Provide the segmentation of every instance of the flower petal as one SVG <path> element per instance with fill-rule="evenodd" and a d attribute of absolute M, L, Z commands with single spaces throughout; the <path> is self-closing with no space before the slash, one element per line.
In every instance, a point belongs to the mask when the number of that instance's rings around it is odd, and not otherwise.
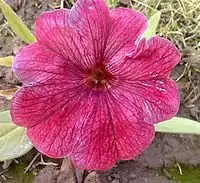
<path fill-rule="evenodd" d="M 75 165 L 81 169 L 98 170 L 106 170 L 110 168 L 115 164 L 117 160 L 126 159 L 131 159 L 140 154 L 151 142 L 154 136 L 154 126 L 142 122 L 138 122 L 136 118 L 132 115 L 130 110 L 128 110 L 121 105 L 122 104 L 118 105 L 115 100 L 109 99 L 108 96 L 97 94 L 98 98 L 94 98 L 90 100 L 88 107 L 83 113 L 76 130 L 76 137 L 77 141 L 74 145 L 72 153 L 72 159 Z"/>
<path fill-rule="evenodd" d="M 177 113 L 179 106 L 180 101 L 178 89 L 175 82 L 168 78 L 171 71 L 180 60 L 180 53 L 174 45 L 170 41 L 156 36 L 146 41 L 145 39 L 141 40 L 139 44 L 137 49 L 131 54 L 130 54 L 123 59 L 117 61 L 113 60 L 106 66 L 110 73 L 112 73 L 117 80 L 115 85 L 112 91 L 113 95 L 116 99 L 125 105 L 132 109 L 133 114 L 137 117 L 137 119 L 151 124 L 160 122 L 171 118 Z"/>
<path fill-rule="evenodd" d="M 79 142 L 75 145 L 75 149 L 72 155 L 72 159 L 76 167 L 81 169 L 94 170 L 107 170 L 113 167 L 118 160 L 128 160 L 132 159 L 140 154 L 143 150 L 149 146 L 152 141 L 154 137 L 154 129 L 153 125 L 150 125 L 142 123 L 136 123 L 126 122 L 121 120 L 113 119 L 113 123 L 118 124 L 113 129 L 112 125 L 105 121 L 103 124 L 98 123 L 96 128 L 88 129 L 86 134 L 81 134 Z M 113 136 L 113 130 L 116 130 L 116 132 Z M 82 133 L 86 132 L 84 129 Z M 105 131 L 101 131 L 102 128 Z M 105 118 L 102 119 L 106 120 Z"/>
<path fill-rule="evenodd" d="M 30 86 L 26 86 L 17 91 L 12 101 L 11 108 L 11 115 L 14 123 L 18 125 L 26 127 L 30 127 L 35 125 L 46 121 L 58 111 L 62 111 L 67 104 L 71 102 L 70 100 L 80 92 L 80 83 L 74 84 L 72 80 L 59 82 L 61 81 L 52 80 L 46 83 L 37 84 Z M 77 96 L 81 96 L 81 94 Z M 78 98 L 77 101 L 78 103 Z"/>
<path fill-rule="evenodd" d="M 27 134 L 29 138 L 33 144 L 36 149 L 46 155 L 53 158 L 62 158 L 67 156 L 71 154 L 71 152 L 73 145 L 73 138 L 75 121 L 71 120 L 71 116 L 68 110 L 58 110 L 52 114 L 51 117 L 47 118 L 42 122 L 34 126 L 27 128 Z"/>
<path fill-rule="evenodd" d="M 71 10 L 65 9 L 59 9 L 61 10 L 49 11 L 44 13 L 37 18 L 36 23 L 36 36 L 39 43 L 44 45 L 48 48 L 51 49 L 58 54 L 63 56 L 64 57 L 69 61 L 75 65 L 76 63 L 76 67 L 79 68 L 83 67 L 83 68 L 87 66 L 86 64 L 91 63 L 92 61 L 90 57 L 91 54 L 90 54 L 86 48 L 89 45 L 85 45 L 81 38 L 75 31 L 70 28 L 68 20 L 69 18 L 69 11 Z"/>
<path fill-rule="evenodd" d="M 80 88 L 80 83 L 76 86 L 70 81 L 67 82 L 57 83 L 54 82 L 23 87 L 16 94 L 12 102 L 11 107 L 11 114 L 13 122 L 18 125 L 22 126 L 27 127 L 27 132 L 30 139 L 34 145 L 38 150 L 51 157 L 57 158 L 67 156 L 71 152 L 75 131 L 74 127 L 77 123 L 80 117 L 80 111 L 82 108 L 81 102 L 86 103 L 87 97 L 83 98 L 84 92 L 82 92 Z"/>
<path fill-rule="evenodd" d="M 78 0 L 75 4 L 71 10 L 70 14 L 69 19 L 70 24 L 74 29 L 82 38 L 84 40 L 85 44 L 89 46 L 89 49 L 93 51 L 95 61 L 98 62 L 102 61 L 102 57 L 104 49 L 106 45 L 106 41 L 108 34 L 108 29 L 107 31 L 108 26 L 109 14 L 109 10 L 107 6 L 104 1 L 105 0 Z"/>
<path fill-rule="evenodd" d="M 130 108 L 134 116 L 140 121 L 152 124 L 160 122 L 166 120 L 170 119 L 175 116 L 178 111 L 180 102 L 179 96 L 179 92 L 176 84 L 172 79 L 167 78 L 165 79 L 156 79 L 135 81 L 127 80 L 122 80 L 118 83 L 118 87 L 112 91 L 113 97 L 118 101 L 128 108 Z"/>
<path fill-rule="evenodd" d="M 29 45 L 20 50 L 20 51 L 16 56 L 12 67 L 14 72 L 21 81 L 25 84 L 33 83 L 38 82 L 43 82 L 50 79 L 57 79 L 66 76 L 66 68 L 67 60 L 61 56 L 53 52 L 42 45 L 38 43 L 34 43 L 34 44 Z"/>
<path fill-rule="evenodd" d="M 108 66 L 111 70 L 114 73 L 118 74 L 119 77 L 122 77 L 132 81 L 147 80 L 154 78 L 164 78 L 168 77 L 173 68 L 180 62 L 180 53 L 176 47 L 169 41 L 166 39 L 156 36 L 148 40 L 144 40 L 146 39 L 141 40 L 138 46 L 136 51 L 132 53 L 131 57 L 130 54 L 125 59 L 116 61 L 113 60 Z"/>
<path fill-rule="evenodd" d="M 123 56 L 136 48 L 136 42 L 142 35 L 146 29 L 148 24 L 146 17 L 142 14 L 133 10 L 125 8 L 117 8 L 112 10 L 111 9 L 110 18 L 109 31 L 109 35 L 105 52 L 105 56 L 106 60 L 110 60 L 112 57 L 116 62 L 116 57 L 121 56 Z M 115 54 L 118 53 L 117 55 Z"/>

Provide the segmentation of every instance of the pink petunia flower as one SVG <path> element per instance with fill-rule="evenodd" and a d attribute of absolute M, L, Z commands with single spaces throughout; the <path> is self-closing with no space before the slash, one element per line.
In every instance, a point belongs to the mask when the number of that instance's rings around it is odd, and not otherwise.
<path fill-rule="evenodd" d="M 154 124 L 171 118 L 177 113 L 179 106 L 179 96 L 177 87 L 175 82 L 169 78 L 169 74 L 180 59 L 180 53 L 170 41 L 156 36 L 146 41 L 142 36 L 147 27 L 147 19 L 143 14 L 124 8 L 118 8 L 109 10 L 103 0 L 79 0 L 71 10 L 65 9 L 47 12 L 38 17 L 36 23 L 36 32 L 37 42 L 25 47 L 16 55 L 13 67 L 14 72 L 23 83 L 23 87 L 17 92 L 12 102 L 11 113 L 13 121 L 18 125 L 26 127 L 28 136 L 37 149 L 48 156 L 58 158 L 70 156 L 75 166 L 84 169 L 106 170 L 110 168 L 119 160 L 126 160 L 131 159 L 140 154 L 151 143 L 155 133 Z"/>

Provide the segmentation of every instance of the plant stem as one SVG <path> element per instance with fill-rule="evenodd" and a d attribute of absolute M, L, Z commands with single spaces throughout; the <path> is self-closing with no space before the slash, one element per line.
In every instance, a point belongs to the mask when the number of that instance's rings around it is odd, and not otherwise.
<path fill-rule="evenodd" d="M 74 167 L 70 157 L 66 157 L 68 158 L 64 158 L 64 159 L 61 166 L 59 178 L 58 176 L 58 183 L 66 182 L 66 183 L 70 182 L 68 183 L 83 183 L 83 180 L 84 176 L 83 178 L 84 171 L 77 169 Z"/>

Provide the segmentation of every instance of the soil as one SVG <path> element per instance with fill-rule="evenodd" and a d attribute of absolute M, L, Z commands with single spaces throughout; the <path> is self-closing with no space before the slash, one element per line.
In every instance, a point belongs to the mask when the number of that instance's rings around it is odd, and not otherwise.
<path fill-rule="evenodd" d="M 104 172 L 88 172 L 84 183 L 170 183 L 177 182 L 200 183 L 200 178 L 198 176 L 200 172 L 189 178 L 191 180 L 177 178 L 181 175 L 183 177 L 185 172 L 189 171 L 190 167 L 194 168 L 191 174 L 200 170 L 199 166 L 200 164 L 200 137 L 193 135 L 178 135 L 157 133 L 152 145 L 134 160 L 118 162 L 115 167 L 108 171 Z M 181 104 L 178 116 L 189 118 L 200 121 L 200 52 L 191 47 L 192 48 L 183 48 L 182 53 L 182 61 L 173 71 L 171 75 L 173 79 L 178 81 L 178 85 L 180 90 L 181 100 Z M 25 168 L 31 161 L 33 157 L 38 153 L 34 150 L 18 160 L 20 164 L 12 163 L 6 173 L 0 174 L 0 183 L 5 182 L 4 177 L 7 178 L 6 182 L 24 183 L 33 183 L 31 182 L 41 183 L 45 182 L 52 183 L 58 182 L 60 163 L 59 161 L 58 166 L 40 166 L 34 167 L 40 160 L 38 158 L 29 171 L 31 179 L 18 179 L 17 176 L 13 176 L 11 170 L 16 168 L 21 171 L 21 175 Z M 52 9 L 57 3 L 56 1 L 44 0 L 34 0 L 30 1 L 26 0 L 6 0 L 18 14 L 30 29 L 34 29 L 35 18 L 40 14 L 45 11 Z M 9 27 L 5 25 L 5 29 L 0 29 L 0 57 L 11 55 L 14 55 L 24 44 L 12 34 Z M 9 89 L 21 84 L 15 77 L 10 68 L 0 67 L 0 89 Z M 9 108 L 9 101 L 3 97 L 0 97 L 0 110 L 4 110 Z M 0 25 L 4 25 L 5 21 L 1 13 L 0 16 Z M 55 160 L 47 159 L 48 163 Z M 63 180 L 61 183 L 68 182 L 67 180 Z M 24 165 L 20 170 L 19 165 Z M 1 177 L 3 174 L 4 178 Z"/>

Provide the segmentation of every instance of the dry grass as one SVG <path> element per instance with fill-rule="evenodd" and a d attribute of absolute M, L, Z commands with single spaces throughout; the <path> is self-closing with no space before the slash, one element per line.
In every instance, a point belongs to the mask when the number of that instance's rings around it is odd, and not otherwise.
<path fill-rule="evenodd" d="M 185 48 L 186 47 L 192 47 L 196 49 L 200 49 L 200 0 L 143 0 L 141 1 L 135 0 L 132 1 L 133 8 L 134 8 L 141 11 L 149 17 L 156 11 L 161 11 L 162 13 L 160 23 L 157 31 L 159 35 L 166 37 L 170 39 L 181 49 Z"/>
<path fill-rule="evenodd" d="M 181 49 L 188 47 L 192 47 L 196 49 L 200 49 L 200 0 L 106 0 L 110 5 L 112 7 L 120 6 L 122 4 L 128 7 L 131 7 L 144 13 L 148 18 L 152 15 L 157 11 L 161 11 L 162 14 L 159 26 L 156 32 L 161 36 L 165 37 L 171 40 Z"/>

